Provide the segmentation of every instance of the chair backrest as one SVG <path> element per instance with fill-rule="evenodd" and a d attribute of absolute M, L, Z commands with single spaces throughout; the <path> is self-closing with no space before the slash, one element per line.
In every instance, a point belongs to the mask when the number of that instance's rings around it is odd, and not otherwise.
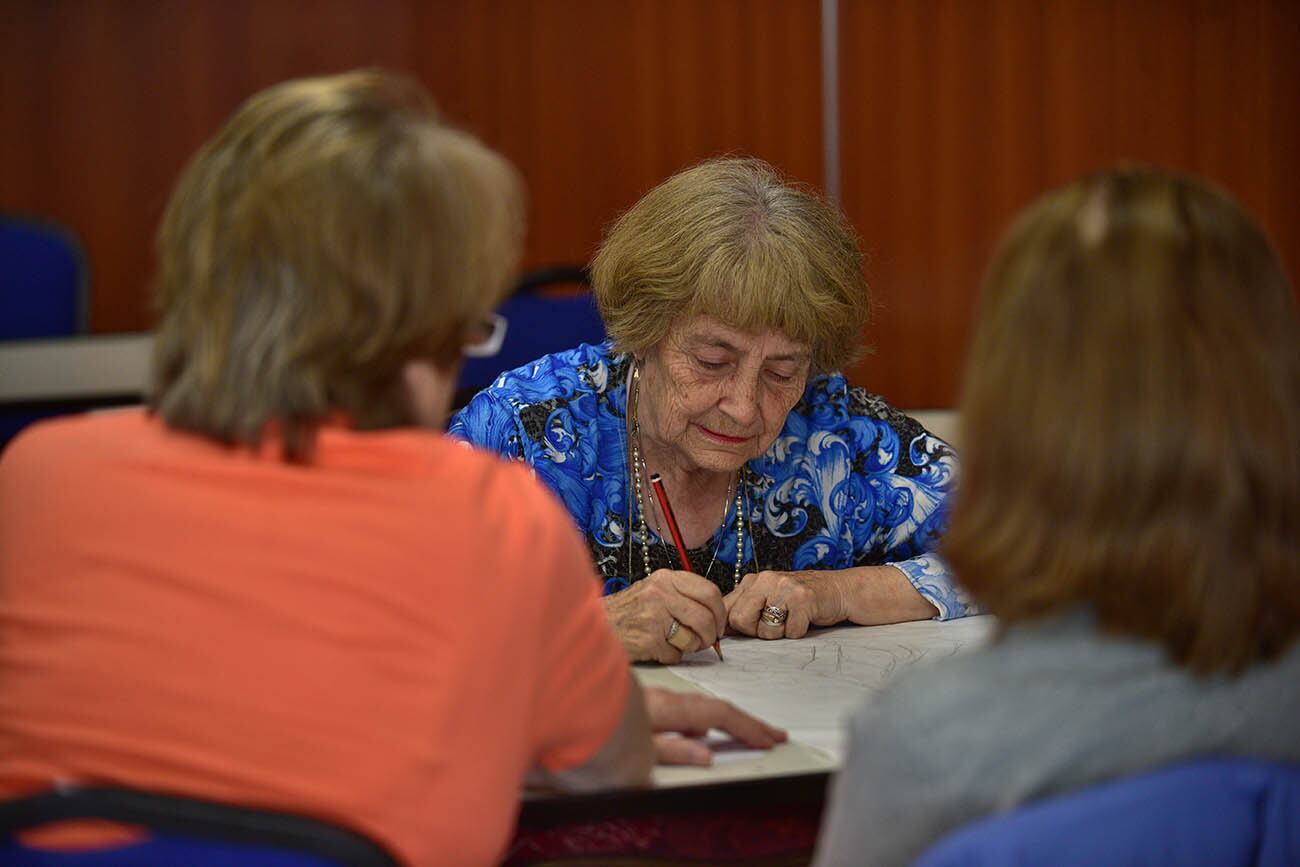
<path fill-rule="evenodd" d="M 0 214 L 0 341 L 71 336 L 85 332 L 88 314 L 87 269 L 81 246 L 71 232 L 53 223 Z M 59 408 L 23 405 L 0 407 L 0 450 L 24 427 L 32 422 L 66 411 Z"/>
<path fill-rule="evenodd" d="M 1004 815 L 977 822 L 939 841 L 918 859 L 914 867 L 1027 867 L 1034 864 L 1060 867 L 1205 864 L 1220 867 L 1280 867 L 1300 864 L 1300 766 L 1251 760 L 1217 759 L 1187 762 L 1029 805 Z"/>
<path fill-rule="evenodd" d="M 62 789 L 0 803 L 0 863 L 12 867 L 169 867 L 182 864 L 192 867 L 219 867 L 236 864 L 246 867 L 395 867 L 397 861 L 376 843 L 358 833 L 322 821 L 301 816 L 126 789 L 99 787 Z M 58 851 L 23 845 L 17 834 L 51 823 L 77 819 L 99 819 L 144 827 L 149 833 L 144 839 L 98 849 Z"/>
<path fill-rule="evenodd" d="M 84 332 L 87 318 L 87 270 L 81 246 L 72 232 L 55 224 L 0 214 L 0 340 L 68 336 Z"/>
<path fill-rule="evenodd" d="M 575 266 L 559 266 L 535 270 L 524 275 L 511 296 L 499 310 L 508 323 L 502 350 L 493 357 L 468 359 L 462 367 L 454 406 L 462 406 L 480 390 L 490 385 L 500 373 L 513 369 L 550 353 L 572 348 L 582 343 L 595 344 L 605 340 L 604 326 L 589 291 L 563 295 L 547 294 L 544 289 L 559 284 L 590 285 L 587 269 Z"/>

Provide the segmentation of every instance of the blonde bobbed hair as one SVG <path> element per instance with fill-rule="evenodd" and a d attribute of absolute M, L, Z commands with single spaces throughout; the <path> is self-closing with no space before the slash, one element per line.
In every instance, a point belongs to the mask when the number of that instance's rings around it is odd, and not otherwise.
<path fill-rule="evenodd" d="M 651 190 L 613 224 L 592 263 L 593 292 L 610 337 L 618 349 L 640 355 L 659 342 L 680 319 L 706 314 L 738 329 L 756 333 L 772 328 L 811 348 L 815 369 L 836 371 L 860 359 L 862 334 L 871 307 L 856 235 L 841 213 L 810 190 L 783 181 L 771 166 L 757 159 L 723 158 L 709 160 L 674 175 Z"/>
<path fill-rule="evenodd" d="M 357 428 L 382 428 L 411 421 L 400 381 L 405 362 L 424 359 L 445 367 L 455 364 L 468 328 L 500 303 L 518 255 L 522 234 L 522 187 L 511 165 L 467 134 L 442 124 L 428 95 L 413 81 L 376 70 L 285 82 L 253 95 L 188 164 L 170 200 L 158 234 L 157 300 L 160 310 L 151 405 L 167 424 L 231 444 L 256 444 L 274 422 L 289 460 L 306 458 L 318 424 L 341 413 Z"/>

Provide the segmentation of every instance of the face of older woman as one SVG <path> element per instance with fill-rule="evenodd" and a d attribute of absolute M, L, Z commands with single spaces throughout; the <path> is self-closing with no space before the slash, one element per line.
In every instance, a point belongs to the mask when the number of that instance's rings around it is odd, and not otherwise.
<path fill-rule="evenodd" d="M 730 472 L 766 451 L 784 425 L 787 416 L 804 391 L 811 360 L 810 347 L 793 341 L 777 330 L 755 334 L 735 329 L 709 317 L 697 317 L 679 325 L 643 358 L 638 413 L 643 437 L 661 449 L 669 449 L 685 468 Z"/>

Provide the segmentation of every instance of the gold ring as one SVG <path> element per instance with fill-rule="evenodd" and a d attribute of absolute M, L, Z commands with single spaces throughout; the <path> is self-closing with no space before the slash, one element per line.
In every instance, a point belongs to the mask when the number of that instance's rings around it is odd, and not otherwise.
<path fill-rule="evenodd" d="M 688 628 L 683 628 L 678 621 L 674 619 L 671 624 L 666 635 L 667 642 L 672 646 L 680 650 L 684 651 L 691 645 L 694 633 Z"/>
<path fill-rule="evenodd" d="M 764 624 L 775 627 L 784 625 L 788 617 L 788 609 L 770 605 L 764 607 L 760 615 L 760 621 Z"/>

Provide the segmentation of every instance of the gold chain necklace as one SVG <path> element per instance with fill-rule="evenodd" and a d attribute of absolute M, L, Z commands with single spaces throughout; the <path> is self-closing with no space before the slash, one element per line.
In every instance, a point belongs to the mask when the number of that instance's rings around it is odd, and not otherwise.
<path fill-rule="evenodd" d="M 644 577 L 648 577 L 651 571 L 649 552 L 649 533 L 645 518 L 646 512 L 643 496 L 642 472 L 644 467 L 640 449 L 641 434 L 639 422 L 639 371 L 634 362 L 630 373 L 629 406 L 632 410 L 632 429 L 629 437 L 631 453 L 631 482 L 634 489 L 638 512 L 638 522 L 642 540 L 641 549 Z M 736 553 L 732 589 L 740 583 L 743 554 L 744 534 L 742 515 L 743 466 L 732 483 L 735 487 L 736 537 Z M 708 578 L 717 559 L 722 542 L 721 533 L 714 549 L 713 556 L 703 577 Z M 724 529 L 731 502 L 731 484 L 724 499 L 721 524 Z M 681 564 L 684 570 L 692 571 L 690 562 Z M 662 528 L 655 526 L 662 542 L 663 538 Z"/>

